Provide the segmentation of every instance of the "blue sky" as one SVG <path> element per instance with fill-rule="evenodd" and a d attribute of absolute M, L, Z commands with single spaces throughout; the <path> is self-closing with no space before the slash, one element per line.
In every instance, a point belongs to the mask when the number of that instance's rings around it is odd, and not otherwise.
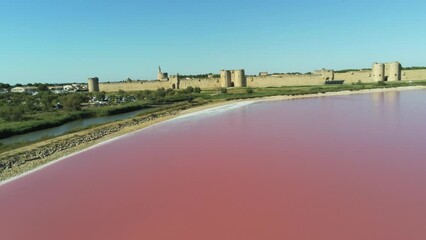
<path fill-rule="evenodd" d="M 155 79 L 158 65 L 171 74 L 218 73 L 220 69 L 244 68 L 248 74 L 256 74 L 261 71 L 278 72 L 306 72 L 322 68 L 342 69 L 347 68 L 366 68 L 376 61 L 383 62 L 399 60 L 403 66 L 426 65 L 426 16 L 426 1 L 414 0 L 365 1 L 326 0 L 322 1 L 306 0 L 264 0 L 260 1 L 224 0 L 207 1 L 199 0 L 172 1 L 168 0 L 69 0 L 0 0 L 0 82 L 11 84 L 37 82 L 85 82 L 88 77 L 97 76 L 103 81 L 119 81 L 129 77 L 133 79 Z"/>

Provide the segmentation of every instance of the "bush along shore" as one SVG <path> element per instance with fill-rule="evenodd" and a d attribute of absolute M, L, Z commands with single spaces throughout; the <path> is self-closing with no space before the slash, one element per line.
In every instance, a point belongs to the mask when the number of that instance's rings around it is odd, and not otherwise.
<path fill-rule="evenodd" d="M 76 133 L 69 137 L 55 141 L 55 139 L 49 143 L 29 150 L 17 151 L 11 154 L 1 154 L 4 156 L 0 156 L 0 181 L 16 176 L 42 165 L 48 162 L 70 154 L 72 152 L 80 150 L 99 142 L 96 140 L 104 141 L 109 136 L 129 128 L 135 128 L 142 127 L 139 125 L 144 125 L 148 126 L 155 123 L 160 119 L 165 120 L 174 116 L 181 111 L 194 106 L 201 105 L 205 103 L 193 103 L 154 113 L 133 118 L 128 120 L 124 120 L 87 130 L 83 133 Z"/>

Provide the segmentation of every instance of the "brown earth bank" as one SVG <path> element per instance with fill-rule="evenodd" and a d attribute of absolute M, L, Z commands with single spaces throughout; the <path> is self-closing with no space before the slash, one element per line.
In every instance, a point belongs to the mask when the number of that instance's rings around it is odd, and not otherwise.
<path fill-rule="evenodd" d="M 420 89 L 426 89 L 424 86 L 414 86 L 410 87 L 403 87 L 380 89 L 371 89 L 356 91 L 347 91 L 291 96 L 277 96 L 240 100 L 212 102 L 199 106 L 200 104 L 190 105 L 151 114 L 111 123 L 90 129 L 57 137 L 36 143 L 0 154 L 0 183 L 6 180 L 10 180 L 25 173 L 38 168 L 48 163 L 59 159 L 74 153 L 78 152 L 105 141 L 111 139 L 124 135 L 185 114 L 196 112 L 215 107 L 246 101 L 254 101 L 256 102 L 265 101 L 286 100 L 304 98 L 359 94 Z"/>

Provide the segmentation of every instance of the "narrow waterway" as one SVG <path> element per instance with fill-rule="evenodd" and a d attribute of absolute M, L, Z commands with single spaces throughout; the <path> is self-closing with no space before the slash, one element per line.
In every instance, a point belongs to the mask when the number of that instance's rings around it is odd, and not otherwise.
<path fill-rule="evenodd" d="M 426 90 L 407 91 L 328 97 L 248 104 L 239 107 L 213 110 L 162 123 L 80 153 L 21 178 L 0 186 L 0 240 L 108 239 L 193 240 L 257 240 L 261 239 L 328 240 L 338 239 L 351 240 L 426 240 L 426 147 Z"/>
<path fill-rule="evenodd" d="M 66 123 L 60 126 L 50 128 L 31 132 L 29 133 L 18 135 L 2 139 L 0 139 L 0 143 L 6 145 L 22 142 L 34 141 L 41 139 L 45 137 L 49 137 L 58 136 L 70 131 L 80 128 L 87 127 L 93 125 L 107 123 L 125 119 L 130 118 L 137 115 L 137 114 L 142 113 L 148 110 L 149 108 L 138 110 L 125 113 L 108 116 L 94 118 L 82 119 L 77 120 Z"/>

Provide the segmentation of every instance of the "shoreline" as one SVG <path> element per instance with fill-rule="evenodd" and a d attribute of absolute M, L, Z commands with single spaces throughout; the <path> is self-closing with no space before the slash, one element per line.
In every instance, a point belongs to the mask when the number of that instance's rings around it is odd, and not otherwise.
<path fill-rule="evenodd" d="M 342 96 L 363 94 L 367 94 L 385 92 L 401 91 L 412 90 L 417 90 L 426 89 L 426 86 L 403 86 L 405 87 L 385 88 L 367 89 L 355 91 L 349 91 L 349 90 L 333 92 L 318 93 L 314 94 L 296 95 L 292 96 L 288 95 L 272 96 L 255 98 L 239 99 L 227 101 L 223 101 L 196 107 L 181 111 L 179 115 L 183 115 L 217 107 L 221 107 L 221 106 L 234 104 L 242 102 L 254 102 L 252 103 L 275 101 L 290 100 L 310 98 L 314 98 L 334 96 Z"/>
<path fill-rule="evenodd" d="M 353 91 L 342 91 L 290 96 L 288 95 L 254 98 L 230 100 L 231 101 L 221 100 L 223 101 L 209 103 L 205 105 L 192 107 L 184 110 L 178 110 L 174 113 L 172 112 L 154 119 L 134 125 L 124 127 L 118 131 L 106 135 L 92 141 L 85 142 L 73 147 L 54 153 L 43 158 L 32 161 L 25 162 L 20 165 L 11 167 L 13 170 L 5 169 L 10 174 L 0 173 L 0 186 L 4 185 L 19 179 L 70 157 L 99 146 L 118 140 L 123 137 L 138 133 L 151 127 L 164 123 L 183 118 L 205 113 L 205 111 L 218 110 L 223 109 L 227 106 L 232 106 L 239 107 L 247 104 L 240 104 L 245 102 L 249 104 L 262 102 L 292 100 L 299 99 L 349 95 L 362 94 L 367 94 L 385 92 L 426 89 L 426 86 L 408 86 L 406 87 L 384 88 L 368 89 Z M 62 140 L 65 141 L 69 137 L 81 136 L 81 134 L 89 134 L 98 129 L 111 127 L 132 121 L 137 118 L 131 118 L 102 126 L 98 128 L 85 130 L 80 133 L 78 132 L 61 136 L 24 147 L 19 152 L 19 149 L 12 151 L 12 154 L 7 155 L 8 152 L 4 153 L 5 157 L 12 156 L 14 151 L 18 153 L 25 152 L 25 149 L 33 149 L 42 146 L 46 146 Z"/>

